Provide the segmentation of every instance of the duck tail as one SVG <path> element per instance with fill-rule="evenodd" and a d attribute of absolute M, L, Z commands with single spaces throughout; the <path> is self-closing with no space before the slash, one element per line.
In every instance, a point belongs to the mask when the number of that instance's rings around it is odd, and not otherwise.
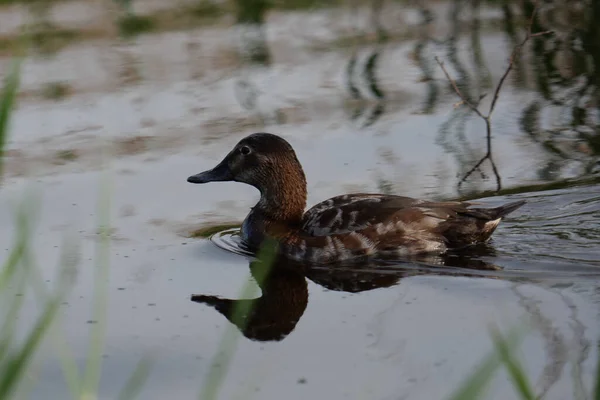
<path fill-rule="evenodd" d="M 489 210 L 489 214 L 494 220 L 497 219 L 502 218 L 511 213 L 525 204 L 526 203 L 525 199 L 509 203 L 503 205 Z"/>

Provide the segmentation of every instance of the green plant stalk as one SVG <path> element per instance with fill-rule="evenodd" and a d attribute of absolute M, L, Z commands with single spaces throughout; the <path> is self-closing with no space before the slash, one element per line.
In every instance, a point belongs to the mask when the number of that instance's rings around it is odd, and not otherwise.
<path fill-rule="evenodd" d="M 497 349 L 485 357 L 483 361 L 475 368 L 475 372 L 471 374 L 455 392 L 449 398 L 449 400 L 473 400 L 480 399 L 482 395 L 494 376 L 496 371 L 501 365 L 501 361 Z M 521 341 L 524 334 L 524 329 L 516 327 L 509 332 L 505 341 L 510 348 L 515 347 Z"/>
<path fill-rule="evenodd" d="M 256 301 L 246 303 L 237 303 L 232 312 L 232 320 L 233 324 L 229 324 L 225 333 L 222 337 L 212 361 L 209 371 L 199 394 L 199 399 L 204 400 L 212 400 L 216 399 L 223 381 L 227 373 L 232 359 L 237 347 L 237 342 L 238 334 L 235 327 L 237 325 L 242 331 L 247 321 L 242 319 L 241 324 L 236 323 L 245 315 L 249 315 Z M 257 258 L 266 265 L 260 272 L 254 275 L 259 287 L 267 277 L 273 264 L 275 258 L 274 243 L 270 241 L 266 241 L 261 248 Z M 255 287 L 249 279 L 241 290 L 240 298 L 247 298 L 255 295 Z"/>
<path fill-rule="evenodd" d="M 51 335 L 53 339 L 55 348 L 61 363 L 62 370 L 70 392 L 73 399 L 78 397 L 80 390 L 78 367 L 66 343 L 59 326 L 55 326 L 51 331 Z M 63 268 L 59 268 L 58 282 L 60 282 L 60 289 L 65 298 L 74 284 L 66 279 L 65 274 L 70 269 L 74 270 L 77 266 L 77 261 L 68 257 L 69 255 L 78 253 L 78 247 L 73 239 L 69 242 L 66 236 L 63 240 L 62 250 L 59 265 Z M 33 274 L 31 282 L 41 307 L 49 300 L 50 295 L 41 276 Z M 34 260 L 27 260 L 32 265 L 36 265 Z M 24 257 L 30 257 L 27 252 Z M 57 316 L 56 320 L 60 320 L 60 316 Z"/>
<path fill-rule="evenodd" d="M 80 248 L 74 238 L 70 240 L 65 237 L 61 249 L 61 253 L 55 279 L 57 286 L 55 291 L 61 295 L 61 300 L 63 300 L 70 294 L 74 284 L 74 279 L 69 277 L 69 273 L 73 273 L 76 269 L 78 264 L 77 256 Z M 66 345 L 64 337 L 59 334 L 57 323 L 61 319 L 58 313 L 54 319 L 53 329 L 50 329 L 50 334 L 54 341 L 55 347 L 59 348 L 58 354 L 66 381 L 71 394 L 72 398 L 76 398 L 79 392 L 79 387 L 78 368 L 74 358 L 69 352 L 70 349 Z M 36 294 L 41 307 L 53 300 L 40 273 L 35 273 L 39 270 L 33 256 L 30 252 L 26 252 L 23 260 L 31 265 L 33 272 L 30 281 L 33 290 Z"/>
<path fill-rule="evenodd" d="M 2 371 L 0 375 L 0 398 L 9 398 L 14 394 L 27 371 L 33 357 L 55 318 L 61 302 L 65 294 L 64 286 L 60 281 L 53 294 L 46 303 L 34 326 L 29 332 L 25 341 L 17 351 L 8 353 L 12 344 L 12 335 L 3 335 L 2 339 L 7 341 L 9 346 L 6 350 L 7 354 L 2 363 Z M 19 276 L 22 280 L 19 284 L 18 290 L 24 290 L 28 276 L 38 276 L 39 272 L 26 254 L 28 254 L 28 244 L 19 263 L 20 267 Z M 18 229 L 26 230 L 30 228 L 34 213 L 26 208 L 29 202 L 23 201 L 18 214 Z M 15 318 L 6 322 L 11 325 L 15 325 Z M 19 297 L 15 303 L 19 304 L 23 301 Z M 9 312 L 10 319 L 13 313 Z M 29 201 L 32 197 L 26 197 Z"/>
<path fill-rule="evenodd" d="M 535 400 L 536 397 L 522 365 L 518 361 L 514 356 L 512 350 L 512 346 L 509 345 L 498 330 L 494 329 L 492 332 L 495 348 L 501 359 L 501 360 L 507 369 L 515 387 L 523 400 Z"/>
<path fill-rule="evenodd" d="M 6 287 L 11 281 L 16 281 L 15 290 L 20 296 L 16 296 L 11 299 L 11 303 L 0 332 L 0 361 L 2 361 L 9 353 L 14 333 L 17 318 L 24 300 L 24 294 L 27 281 L 30 271 L 30 264 L 24 260 L 26 252 L 28 251 L 31 226 L 31 220 L 34 215 L 31 208 L 27 208 L 29 204 L 24 201 L 19 204 L 16 214 L 15 222 L 17 235 L 17 239 L 9 257 L 2 270 L 2 278 L 0 281 L 0 293 L 5 293 Z M 26 195 L 25 200 L 33 198 Z"/>
<path fill-rule="evenodd" d="M 19 352 L 11 358 L 7 364 L 7 369 L 3 371 L 0 382 L 0 398 L 10 398 L 17 384 L 20 380 L 28 365 L 55 317 L 62 299 L 60 293 L 56 293 L 52 301 L 48 302 L 41 316 L 37 321 L 33 328 L 30 332 L 27 339 Z"/>
<path fill-rule="evenodd" d="M 21 59 L 13 60 L 12 68 L 5 80 L 0 97 L 0 179 L 2 178 L 3 170 L 3 159 L 4 151 L 8 138 L 8 131 L 10 119 L 20 81 L 20 71 Z M 29 234 L 27 229 L 28 225 L 27 214 L 24 215 L 22 212 L 18 212 L 17 231 L 17 243 L 13 248 L 8 259 L 4 264 L 0 276 L 0 291 L 2 291 L 13 275 L 26 247 Z"/>
<path fill-rule="evenodd" d="M 23 268 L 14 278 L 15 286 L 15 295 L 10 302 L 10 305 L 7 313 L 4 319 L 2 329 L 0 332 L 0 376 L 7 372 L 8 367 L 6 364 L 10 356 L 16 327 L 16 322 L 24 301 L 24 297 L 23 293 L 25 290 L 29 272 L 27 268 Z M 17 265 L 21 264 L 19 258 Z"/>
<path fill-rule="evenodd" d="M 154 357 L 143 357 L 139 362 L 134 371 L 121 391 L 119 396 L 119 400 L 129 400 L 133 399 L 137 397 L 149 375 L 151 368 L 154 363 Z"/>
<path fill-rule="evenodd" d="M 95 398 L 98 388 L 101 374 L 102 354 L 104 344 L 107 322 L 107 306 L 110 252 L 110 239 L 109 235 L 110 219 L 110 206 L 111 194 L 108 176 L 104 175 L 99 189 L 98 218 L 99 241 L 96 247 L 96 259 L 94 283 L 93 318 L 96 322 L 91 329 L 90 339 L 81 395 L 83 399 Z"/>
<path fill-rule="evenodd" d="M 17 219 L 16 223 L 17 227 L 17 237 L 16 242 L 11 251 L 8 258 L 4 264 L 0 276 L 0 291 L 4 290 L 12 278 L 17 269 L 17 267 L 27 248 L 30 235 L 29 230 L 29 222 L 26 215 L 20 209 L 17 213 Z"/>
<path fill-rule="evenodd" d="M 279 363 L 273 361 L 273 355 L 270 357 L 265 357 L 261 358 L 260 363 L 253 364 L 253 367 L 249 372 L 243 384 L 239 386 L 238 390 L 229 398 L 232 400 L 250 400 L 255 397 L 257 393 L 253 390 L 249 389 L 250 383 L 255 385 L 268 376 L 269 372 L 276 368 Z"/>
<path fill-rule="evenodd" d="M 3 177 L 3 165 L 4 149 L 7 143 L 10 118 L 14 106 L 16 101 L 16 96 L 20 82 L 20 73 L 21 59 L 19 58 L 13 60 L 12 67 L 5 80 L 0 97 L 0 177 Z"/>

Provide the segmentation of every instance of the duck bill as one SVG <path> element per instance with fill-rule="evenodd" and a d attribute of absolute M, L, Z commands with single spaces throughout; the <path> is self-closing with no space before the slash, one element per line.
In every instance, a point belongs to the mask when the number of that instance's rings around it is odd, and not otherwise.
<path fill-rule="evenodd" d="M 233 181 L 233 176 L 227 164 L 226 160 L 224 160 L 211 170 L 205 171 L 189 177 L 186 181 L 190 183 L 201 184 L 210 182 L 229 181 Z"/>

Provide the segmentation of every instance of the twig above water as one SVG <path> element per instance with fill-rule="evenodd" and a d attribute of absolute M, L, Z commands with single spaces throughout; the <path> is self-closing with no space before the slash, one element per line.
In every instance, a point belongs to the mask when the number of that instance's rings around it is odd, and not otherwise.
<path fill-rule="evenodd" d="M 501 190 L 501 178 L 492 156 L 492 148 L 491 137 L 492 133 L 491 118 L 504 83 L 512 69 L 515 61 L 524 46 L 532 37 L 536 37 L 552 33 L 552 31 L 546 31 L 533 33 L 531 32 L 536 13 L 538 8 L 537 2 L 528 23 L 526 33 L 524 38 L 520 43 L 515 46 L 510 56 L 508 66 L 498 82 L 495 89 L 488 113 L 485 116 L 479 109 L 479 104 L 485 95 L 480 98 L 476 104 L 471 103 L 465 95 L 461 91 L 455 81 L 449 74 L 443 63 L 436 55 L 435 59 L 453 88 L 456 94 L 460 97 L 461 101 L 458 105 L 464 104 L 477 114 L 485 122 L 486 126 L 487 150 L 485 155 L 465 174 L 458 184 L 459 188 L 468 178 L 472 174 L 487 160 L 489 160 L 496 178 L 497 191 Z"/>

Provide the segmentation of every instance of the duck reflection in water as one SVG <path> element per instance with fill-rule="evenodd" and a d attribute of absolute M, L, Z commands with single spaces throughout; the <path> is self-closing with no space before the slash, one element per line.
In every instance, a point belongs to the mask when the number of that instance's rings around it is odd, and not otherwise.
<path fill-rule="evenodd" d="M 468 252 L 454 253 L 424 259 L 412 260 L 405 265 L 390 261 L 382 261 L 376 265 L 342 266 L 336 268 L 314 267 L 297 263 L 284 258 L 277 258 L 272 262 L 256 260 L 249 263 L 250 273 L 260 287 L 262 293 L 260 297 L 253 299 L 227 299 L 211 295 L 196 294 L 191 296 L 191 301 L 211 306 L 233 323 L 247 339 L 258 341 L 281 341 L 295 329 L 307 306 L 309 294 L 306 278 L 328 290 L 355 293 L 396 286 L 402 278 L 425 274 L 475 276 L 491 277 L 488 273 L 502 268 L 484 261 L 481 257 L 494 256 L 494 249 L 486 244 L 471 248 Z"/>

